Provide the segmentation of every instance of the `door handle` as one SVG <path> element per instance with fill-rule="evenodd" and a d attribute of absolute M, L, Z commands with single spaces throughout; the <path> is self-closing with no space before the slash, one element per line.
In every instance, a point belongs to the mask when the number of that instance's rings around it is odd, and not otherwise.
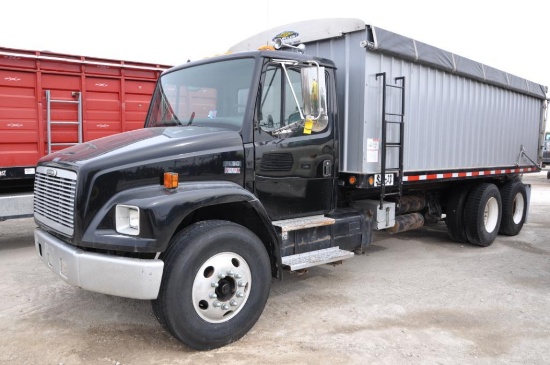
<path fill-rule="evenodd" d="M 323 163 L 323 177 L 329 177 L 333 174 L 331 172 L 332 170 L 332 161 L 330 160 L 324 160 Z"/>

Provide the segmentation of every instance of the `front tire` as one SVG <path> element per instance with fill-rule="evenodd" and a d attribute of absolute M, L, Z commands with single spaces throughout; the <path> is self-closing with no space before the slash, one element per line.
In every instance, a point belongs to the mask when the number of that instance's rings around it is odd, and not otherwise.
<path fill-rule="evenodd" d="M 472 189 L 466 201 L 465 208 L 465 220 L 466 234 L 470 243 L 476 245 L 486 247 L 491 245 L 497 236 L 500 226 L 502 214 L 502 205 L 500 192 L 496 185 L 489 183 L 482 183 Z"/>
<path fill-rule="evenodd" d="M 254 326 L 264 309 L 269 293 L 271 281 L 271 264 L 266 250 L 260 239 L 249 230 L 232 222 L 222 221 L 207 221 L 196 223 L 174 236 L 165 257 L 165 268 L 161 287 L 158 298 L 153 303 L 154 313 L 162 324 L 170 331 L 172 335 L 189 347 L 199 350 L 206 350 L 220 347 L 240 339 Z"/>

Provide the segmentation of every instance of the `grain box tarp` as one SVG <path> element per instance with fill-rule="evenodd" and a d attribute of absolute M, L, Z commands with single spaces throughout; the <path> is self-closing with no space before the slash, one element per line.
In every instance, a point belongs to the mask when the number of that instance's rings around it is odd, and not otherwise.
<path fill-rule="evenodd" d="M 483 64 L 424 43 L 377 27 L 370 27 L 373 35 L 374 42 L 371 43 L 371 49 L 436 68 L 448 72 L 470 78 L 527 94 L 542 99 L 546 99 L 546 87 Z"/>

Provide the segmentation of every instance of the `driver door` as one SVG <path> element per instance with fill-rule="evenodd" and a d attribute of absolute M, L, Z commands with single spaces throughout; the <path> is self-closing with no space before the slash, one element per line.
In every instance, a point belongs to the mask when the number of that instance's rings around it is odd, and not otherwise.
<path fill-rule="evenodd" d="M 258 125 L 254 133 L 254 143 L 255 153 L 254 166 L 255 170 L 254 191 L 266 209 L 272 220 L 279 220 L 326 213 L 330 211 L 333 197 L 335 147 L 333 123 L 329 115 L 328 125 L 322 130 L 314 132 L 304 130 L 304 124 L 299 111 L 297 103 L 302 103 L 302 93 L 300 68 L 287 67 L 287 77 L 283 68 L 278 64 L 268 64 L 263 73 L 262 82 L 263 86 L 259 96 L 256 114 Z"/>

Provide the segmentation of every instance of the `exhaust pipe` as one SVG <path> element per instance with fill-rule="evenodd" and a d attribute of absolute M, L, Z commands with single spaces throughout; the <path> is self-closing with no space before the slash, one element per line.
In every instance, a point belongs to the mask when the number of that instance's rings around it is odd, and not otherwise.
<path fill-rule="evenodd" d="M 402 215 L 395 217 L 395 224 L 392 228 L 387 228 L 386 231 L 392 234 L 420 228 L 424 225 L 424 218 L 422 214 L 418 213 L 411 213 L 409 214 Z"/>

